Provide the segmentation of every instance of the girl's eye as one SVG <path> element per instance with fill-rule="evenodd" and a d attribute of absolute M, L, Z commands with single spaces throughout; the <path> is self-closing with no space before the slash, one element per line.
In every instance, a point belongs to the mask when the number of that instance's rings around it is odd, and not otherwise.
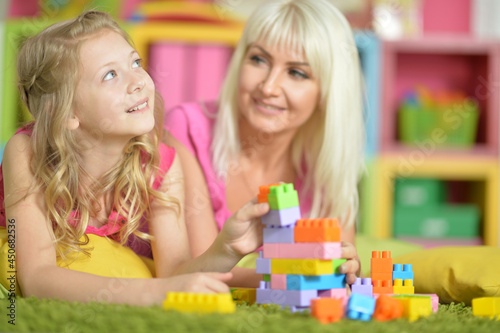
<path fill-rule="evenodd" d="M 257 64 L 264 63 L 265 63 L 265 59 L 263 57 L 256 55 L 253 56 L 252 57 L 251 55 L 250 60 L 253 62 Z"/>
<path fill-rule="evenodd" d="M 133 63 L 132 67 L 135 68 L 142 67 L 141 62 L 142 64 L 142 59 L 138 58 L 140 59 L 136 59 Z"/>
<path fill-rule="evenodd" d="M 110 80 L 117 76 L 116 72 L 114 70 L 112 71 L 107 72 L 103 79 L 105 81 Z"/>
<path fill-rule="evenodd" d="M 299 70 L 293 69 L 292 68 L 289 72 L 291 76 L 302 79 L 309 79 L 309 76 L 305 73 Z"/>

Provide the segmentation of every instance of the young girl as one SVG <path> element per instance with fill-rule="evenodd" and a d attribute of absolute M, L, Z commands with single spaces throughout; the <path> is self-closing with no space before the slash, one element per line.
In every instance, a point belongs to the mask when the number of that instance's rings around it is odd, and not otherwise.
<path fill-rule="evenodd" d="M 186 218 L 193 255 L 202 254 L 217 236 L 227 218 L 258 192 L 259 186 L 279 182 L 294 183 L 299 192 L 302 217 L 332 217 L 340 219 L 343 227 L 343 257 L 349 259 L 341 268 L 347 275 L 347 281 L 352 284 L 360 267 L 354 243 L 355 223 L 358 207 L 357 185 L 363 168 L 364 134 L 362 92 L 362 78 L 357 50 L 349 24 L 340 12 L 327 0 L 276 0 L 266 2 L 253 13 L 247 22 L 241 39 L 234 52 L 218 102 L 184 104 L 168 112 L 165 123 L 171 134 L 167 142 L 177 149 L 185 171 L 186 187 Z M 233 271 L 235 278 L 255 286 L 261 278 L 250 271 L 237 267 Z M 212 216 L 211 222 L 201 217 Z"/>
<path fill-rule="evenodd" d="M 184 217 L 184 176 L 175 150 L 160 143 L 163 111 L 155 98 L 154 83 L 142 67 L 140 58 L 123 31 L 106 13 L 91 11 L 82 14 L 78 18 L 53 25 L 25 42 L 20 51 L 18 61 L 19 87 L 22 98 L 34 118 L 34 122 L 22 128 L 8 141 L 4 154 L 0 190 L 1 225 L 6 227 L 16 251 L 17 278 L 23 296 L 51 297 L 76 301 L 100 300 L 104 290 L 108 302 L 139 304 L 160 304 L 167 291 L 206 292 L 228 292 L 226 281 L 232 277 L 229 271 L 244 255 L 255 250 L 262 242 L 259 216 L 267 212 L 269 205 L 250 202 L 229 219 L 225 228 L 201 256 L 191 260 Z M 120 265 L 125 257 L 140 265 L 131 250 L 123 246 L 126 242 L 137 251 L 143 241 L 151 241 L 157 279 L 147 279 L 142 270 Z M 220 273 L 194 273 L 211 271 Z"/>

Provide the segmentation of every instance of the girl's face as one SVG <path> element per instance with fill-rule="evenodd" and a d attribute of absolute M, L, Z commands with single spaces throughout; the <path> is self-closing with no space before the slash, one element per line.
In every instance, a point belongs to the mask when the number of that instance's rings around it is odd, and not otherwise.
<path fill-rule="evenodd" d="M 320 97 L 320 87 L 319 80 L 313 77 L 311 68 L 304 55 L 300 56 L 293 55 L 258 41 L 250 45 L 243 61 L 240 72 L 238 86 L 238 101 L 240 114 L 255 128 L 265 132 L 274 133 L 289 130 L 295 130 L 307 121 L 316 108 Z"/>
<path fill-rule="evenodd" d="M 81 60 L 80 77 L 76 90 L 74 105 L 74 112 L 79 122 L 78 128 L 86 138 L 95 138 L 96 134 L 103 138 L 128 141 L 130 138 L 150 132 L 154 126 L 154 102 L 155 90 L 153 81 L 148 74 L 141 66 L 141 60 L 138 54 L 120 34 L 110 30 L 103 30 L 83 43 L 80 53 Z"/>

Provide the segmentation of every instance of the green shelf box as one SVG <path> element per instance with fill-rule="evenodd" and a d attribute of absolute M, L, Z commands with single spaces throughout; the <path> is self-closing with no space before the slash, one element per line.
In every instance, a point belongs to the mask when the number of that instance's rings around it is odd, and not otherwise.
<path fill-rule="evenodd" d="M 446 199 L 446 187 L 443 181 L 436 179 L 414 178 L 397 178 L 395 182 L 395 206 L 402 207 L 423 207 L 440 205 L 444 203 Z"/>

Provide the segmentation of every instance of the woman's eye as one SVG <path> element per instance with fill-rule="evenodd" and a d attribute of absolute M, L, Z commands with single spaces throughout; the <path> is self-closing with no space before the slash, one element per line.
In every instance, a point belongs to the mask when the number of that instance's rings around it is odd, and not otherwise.
<path fill-rule="evenodd" d="M 253 56 L 252 57 L 251 55 L 250 60 L 253 62 L 257 64 L 264 63 L 265 63 L 265 59 L 260 56 L 256 55 Z"/>
<path fill-rule="evenodd" d="M 135 68 L 142 67 L 142 59 L 137 59 L 133 62 L 133 66 L 131 67 Z"/>
<path fill-rule="evenodd" d="M 309 79 L 309 76 L 305 73 L 301 71 L 293 69 L 288 73 L 294 77 L 304 79 Z"/>
<path fill-rule="evenodd" d="M 116 72 L 114 71 L 110 71 L 105 74 L 107 75 L 105 75 L 103 80 L 105 81 L 110 80 L 117 76 Z"/>

